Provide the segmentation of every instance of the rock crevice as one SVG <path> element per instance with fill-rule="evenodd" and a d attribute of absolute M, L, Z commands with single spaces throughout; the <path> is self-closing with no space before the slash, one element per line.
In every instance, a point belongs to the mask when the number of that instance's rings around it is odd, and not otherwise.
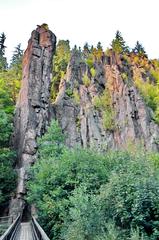
<path fill-rule="evenodd" d="M 56 36 L 42 25 L 37 27 L 37 29 L 32 32 L 31 37 L 28 43 L 28 46 L 24 54 L 23 63 L 23 73 L 21 89 L 19 95 L 16 107 L 15 118 L 15 127 L 13 139 L 14 148 L 17 150 L 18 157 L 17 166 L 18 178 L 18 182 L 17 193 L 15 197 L 11 202 L 10 210 L 12 215 L 16 215 L 17 213 L 22 211 L 24 207 L 24 202 L 23 197 L 26 192 L 25 183 L 27 179 L 27 171 L 30 165 L 36 161 L 37 143 L 36 141 L 37 137 L 42 135 L 45 131 L 49 121 L 50 117 L 50 90 L 52 67 L 52 61 L 53 55 L 55 51 L 56 41 Z"/>

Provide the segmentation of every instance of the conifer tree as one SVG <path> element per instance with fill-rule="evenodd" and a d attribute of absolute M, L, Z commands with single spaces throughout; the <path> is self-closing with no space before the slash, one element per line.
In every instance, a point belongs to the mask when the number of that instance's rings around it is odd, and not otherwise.
<path fill-rule="evenodd" d="M 97 46 L 97 50 L 102 50 L 103 52 L 103 49 L 100 41 L 99 43 L 98 41 Z"/>
<path fill-rule="evenodd" d="M 112 42 L 111 46 L 114 51 L 118 53 L 120 53 L 129 52 L 129 48 L 126 44 L 124 40 L 120 31 L 117 31 L 115 37 Z"/>
<path fill-rule="evenodd" d="M 85 43 L 84 47 L 83 48 L 83 53 L 84 57 L 86 57 L 87 58 L 90 52 L 89 46 L 88 43 Z"/>
<path fill-rule="evenodd" d="M 10 67 L 14 67 L 15 68 L 22 64 L 23 50 L 21 48 L 21 44 L 19 43 L 15 48 L 15 52 L 14 50 L 13 55 L 11 61 Z"/>
<path fill-rule="evenodd" d="M 146 51 L 145 50 L 141 43 L 138 41 L 137 40 L 135 47 L 132 51 L 132 52 L 141 56 L 143 56 L 147 57 Z"/>
<path fill-rule="evenodd" d="M 6 37 L 4 33 L 3 32 L 0 36 L 0 70 L 5 70 L 7 67 L 7 61 L 5 57 L 5 47 L 6 49 L 5 43 Z"/>

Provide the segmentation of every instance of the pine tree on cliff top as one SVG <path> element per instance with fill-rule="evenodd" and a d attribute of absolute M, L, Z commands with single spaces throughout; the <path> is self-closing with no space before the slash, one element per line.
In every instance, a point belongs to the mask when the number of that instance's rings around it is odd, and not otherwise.
<path fill-rule="evenodd" d="M 117 31 L 115 35 L 115 37 L 112 42 L 111 45 L 112 48 L 116 53 L 120 53 L 129 52 L 129 48 L 126 44 L 124 40 L 120 31 Z"/>
<path fill-rule="evenodd" d="M 137 41 L 135 46 L 133 50 L 132 48 L 132 52 L 141 56 L 143 56 L 147 57 L 146 51 L 145 50 L 141 43 L 138 41 Z"/>

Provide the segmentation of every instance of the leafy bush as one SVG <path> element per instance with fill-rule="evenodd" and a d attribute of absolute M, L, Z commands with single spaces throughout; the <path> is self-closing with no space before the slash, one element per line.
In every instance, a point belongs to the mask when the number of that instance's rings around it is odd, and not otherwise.
<path fill-rule="evenodd" d="M 112 102 L 110 94 L 108 90 L 105 90 L 101 96 L 95 96 L 93 100 L 93 104 L 95 108 L 99 110 L 104 110 L 108 108 L 106 107 L 110 107 Z"/>
<path fill-rule="evenodd" d="M 84 74 L 83 79 L 82 77 L 83 82 L 86 87 L 90 87 L 89 86 L 91 82 L 90 78 L 86 75 L 88 74 Z"/>
<path fill-rule="evenodd" d="M 135 83 L 137 87 L 142 95 L 147 105 L 154 110 L 154 119 L 159 125 L 159 90 L 158 86 L 152 84 L 148 82 L 143 82 L 143 80 L 138 78 L 139 79 L 135 79 Z"/>
<path fill-rule="evenodd" d="M 56 239 L 61 239 L 60 235 L 64 226 L 63 223 L 67 217 L 70 204 L 69 198 L 75 189 L 82 184 L 86 184 L 88 193 L 90 192 L 94 193 L 99 189 L 101 184 L 105 183 L 107 180 L 107 170 L 105 167 L 105 163 L 104 158 L 101 154 L 92 152 L 92 150 L 85 150 L 80 148 L 72 150 L 67 149 L 63 144 L 63 136 L 60 129 L 57 124 L 54 120 L 47 132 L 39 141 L 39 159 L 33 167 L 31 173 L 31 179 L 28 186 L 29 190 L 28 198 L 30 202 L 34 202 L 38 210 L 39 216 L 40 221 L 51 238 Z"/>
<path fill-rule="evenodd" d="M 74 96 L 73 95 L 73 91 L 69 86 L 65 91 L 66 94 L 70 97 Z"/>
<path fill-rule="evenodd" d="M 114 111 L 110 108 L 109 108 L 102 113 L 103 123 L 103 125 L 104 129 L 109 130 L 114 130 L 115 128 L 115 124 L 114 119 L 115 115 Z"/>
<path fill-rule="evenodd" d="M 5 113 L 5 111 L 4 110 L 0 110 L 0 207 L 4 208 L 3 207 L 4 202 L 8 202 L 11 196 L 11 194 L 14 189 L 16 185 L 16 174 L 14 170 L 13 171 L 13 166 L 15 158 L 15 152 L 9 149 L 9 141 L 11 133 L 12 128 L 11 119 L 12 121 L 10 114 Z"/>
<path fill-rule="evenodd" d="M 94 67 L 93 66 L 90 70 L 91 74 L 93 78 L 96 76 L 96 71 Z"/>
<path fill-rule="evenodd" d="M 159 157 L 158 153 L 153 154 L 134 151 L 130 152 L 115 151 L 102 154 L 95 150 L 78 148 L 72 149 L 68 149 L 64 144 L 64 137 L 57 123 L 54 120 L 48 131 L 39 141 L 39 158 L 33 167 L 31 173 L 31 179 L 28 186 L 29 190 L 28 199 L 32 204 L 33 201 L 37 208 L 40 222 L 49 235 L 51 239 L 80 240 L 102 240 L 109 239 L 120 240 L 124 239 L 139 240 L 145 239 L 157 240 L 159 236 L 158 218 L 159 216 L 159 177 L 158 173 Z"/>
<path fill-rule="evenodd" d="M 0 149 L 0 207 L 2 207 L 5 202 L 9 201 L 12 191 L 14 191 L 14 190 L 16 186 L 16 173 L 14 169 L 13 171 L 13 166 L 15 158 L 15 152 L 8 150 L 10 149 L 4 148 L 2 149 Z"/>
<path fill-rule="evenodd" d="M 123 231 L 125 229 L 130 234 L 131 225 L 134 228 L 138 227 L 141 233 L 147 233 L 150 237 L 150 235 L 154 236 L 158 238 L 159 230 L 158 226 L 159 202 L 159 197 L 158 193 L 159 189 L 159 179 L 158 172 L 145 154 L 141 153 L 133 156 L 133 154 L 128 156 L 128 161 L 123 165 L 114 173 L 113 171 L 109 181 L 106 185 L 101 187 L 101 199 L 106 218 L 114 219 L 116 226 L 120 227 Z"/>
<path fill-rule="evenodd" d="M 59 40 L 58 45 L 57 43 L 56 52 L 53 61 L 53 76 L 52 80 L 51 95 L 51 99 L 54 101 L 57 95 L 59 88 L 60 80 L 65 76 L 67 68 L 71 55 L 70 47 L 69 42 L 68 40 Z"/>
<path fill-rule="evenodd" d="M 86 60 L 86 64 L 90 67 L 88 68 L 92 68 L 94 64 L 93 55 L 89 55 L 89 56 Z"/>
<path fill-rule="evenodd" d="M 106 130 L 113 130 L 115 127 L 115 123 L 114 121 L 115 117 L 115 113 L 112 106 L 112 100 L 109 92 L 106 88 L 104 92 L 101 96 L 95 96 L 93 100 L 93 103 L 94 107 L 102 112 L 103 126 Z"/>

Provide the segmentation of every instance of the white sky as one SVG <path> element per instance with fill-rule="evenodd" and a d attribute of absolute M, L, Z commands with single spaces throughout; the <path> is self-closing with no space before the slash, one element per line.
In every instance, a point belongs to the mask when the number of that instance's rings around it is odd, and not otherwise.
<path fill-rule="evenodd" d="M 125 40 L 130 47 L 133 47 L 136 41 L 138 40 L 142 43 L 150 58 L 159 58 L 159 0 L 0 0 L 0 33 L 5 32 L 7 38 L 6 43 L 7 47 L 6 52 L 7 58 L 11 56 L 15 46 L 19 43 L 22 43 L 22 48 L 25 49 L 32 30 L 35 29 L 37 24 L 48 23 L 50 29 L 54 32 L 58 39 L 69 39 L 72 47 L 75 44 L 82 46 L 85 42 L 96 45 L 100 40 L 104 48 L 109 46 L 115 34 L 116 30 L 120 30 Z"/>

